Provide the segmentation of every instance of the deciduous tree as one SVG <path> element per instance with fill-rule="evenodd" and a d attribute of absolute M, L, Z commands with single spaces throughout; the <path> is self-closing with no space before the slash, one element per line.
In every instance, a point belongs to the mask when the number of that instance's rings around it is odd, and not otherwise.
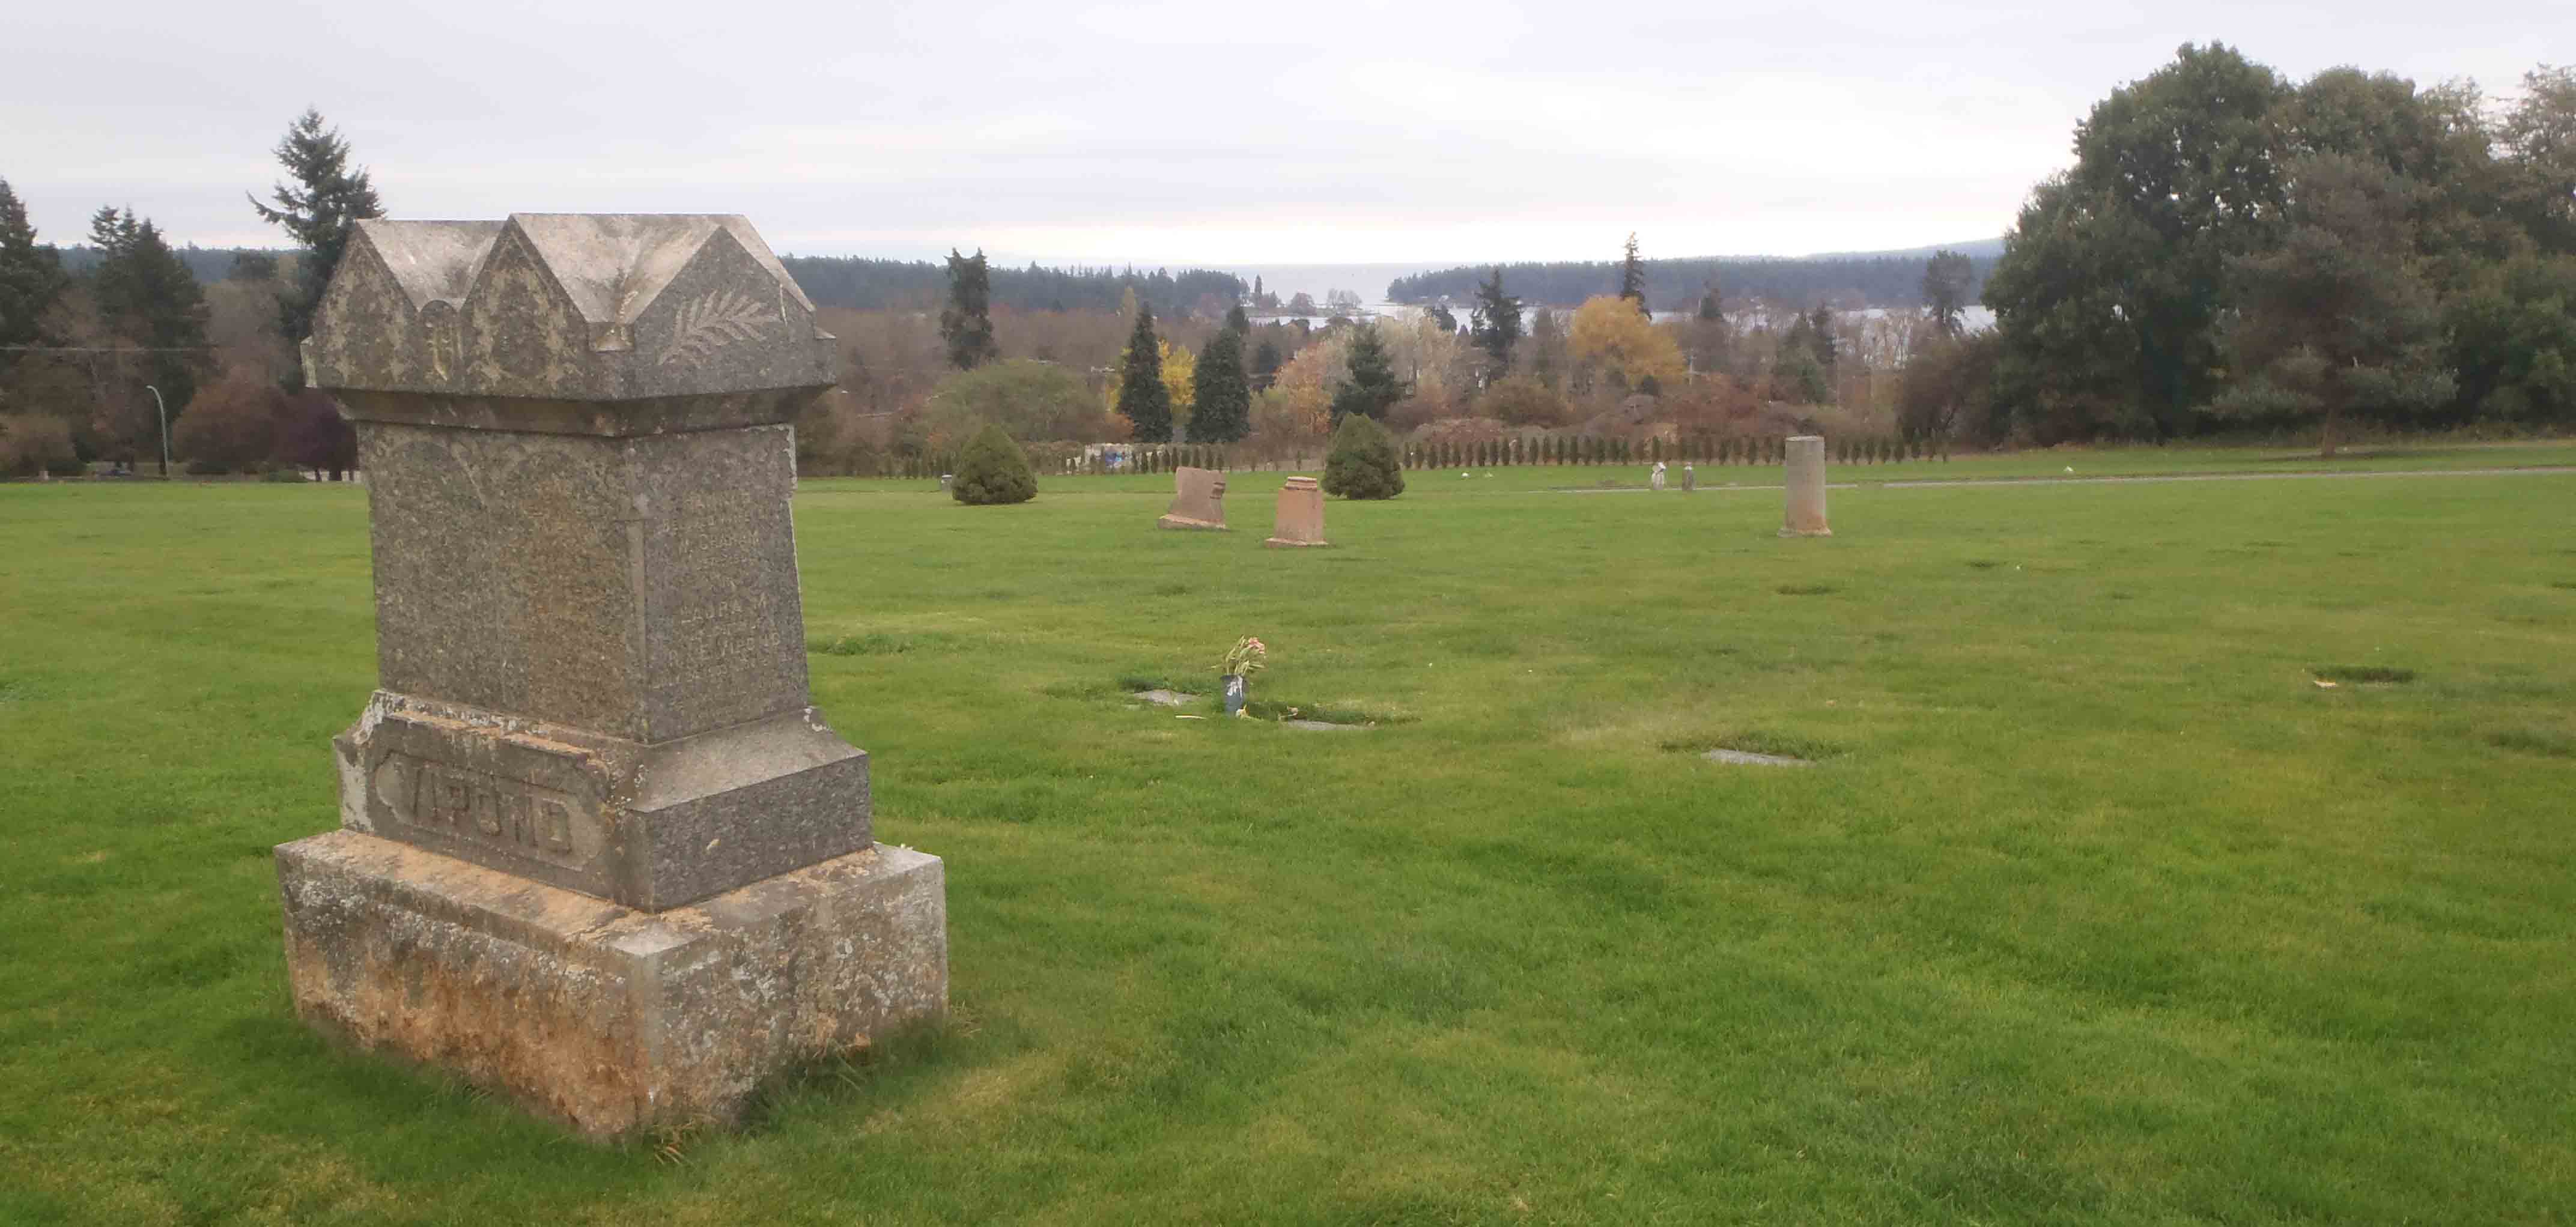
<path fill-rule="evenodd" d="M 1614 386 L 1623 391 L 1644 391 L 1649 387 L 1679 383 L 1685 372 L 1678 345 L 1669 333 L 1655 326 L 1623 298 L 1597 296 L 1576 310 L 1568 336 L 1575 359 L 1597 369 L 1614 380 Z"/>
<path fill-rule="evenodd" d="M 285 408 L 284 396 L 274 384 L 239 371 L 210 384 L 188 404 L 188 411 L 173 427 L 173 446 L 178 455 L 193 463 L 190 471 L 240 471 L 258 466 L 278 453 L 280 419 Z"/>
<path fill-rule="evenodd" d="M 1076 374 L 1056 364 L 1027 359 L 1005 359 L 947 376 L 932 393 L 921 417 L 926 443 L 934 453 L 960 446 L 985 425 L 998 425 L 1015 438 L 1037 441 L 1093 441 L 1108 433 L 1101 403 Z"/>
<path fill-rule="evenodd" d="M 308 387 L 287 395 L 279 413 L 277 456 L 301 467 L 323 472 L 329 480 L 338 481 L 357 464 L 356 434 L 331 397 Z"/>
<path fill-rule="evenodd" d="M 1986 296 L 2005 332 L 2008 357 L 2035 369 L 2124 355 L 2133 363 L 2127 379 L 2144 426 L 2159 437 L 2185 428 L 2216 386 L 2219 326 L 2229 261 L 2267 245 L 2283 204 L 2283 140 L 2276 110 L 2289 90 L 2276 74 L 2225 46 L 2184 44 L 2173 63 L 2097 103 L 2075 135 L 2076 164 L 2061 183 L 2036 192 L 1987 285 Z M 2128 334 L 2124 345 L 2103 345 L 2094 324 L 2106 316 Z"/>
<path fill-rule="evenodd" d="M 2409 220 L 2424 189 L 2370 161 L 2337 153 L 2305 156 L 2291 166 L 2296 185 L 2288 212 L 2288 228 L 2277 247 L 2235 258 L 2230 268 L 2241 313 L 2229 331 L 2225 351 L 2241 378 L 2216 405 L 2221 411 L 2259 416 L 2300 415 L 2319 421 L 2322 456 L 2334 456 L 2343 419 L 2357 409 L 2390 414 L 2431 407 L 2451 396 L 2452 378 L 2440 362 L 2440 329 L 2435 294 L 2423 280 L 2409 238 Z"/>

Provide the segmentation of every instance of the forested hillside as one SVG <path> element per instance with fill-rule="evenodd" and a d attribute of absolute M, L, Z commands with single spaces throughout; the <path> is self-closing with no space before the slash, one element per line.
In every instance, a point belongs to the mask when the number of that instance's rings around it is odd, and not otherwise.
<path fill-rule="evenodd" d="M 1729 301 L 1757 298 L 1800 306 L 1827 303 L 1892 307 L 1921 306 L 1922 282 L 1931 248 L 1922 252 L 1841 255 L 1798 258 L 1715 258 L 1644 260 L 1646 300 L 1655 311 L 1694 311 L 1712 284 Z M 1621 262 L 1608 260 L 1502 264 L 1505 287 L 1531 305 L 1571 306 L 1620 288 Z M 1399 278 L 1388 286 L 1388 299 L 1401 303 L 1469 300 L 1493 267 L 1479 264 Z M 1971 297 L 1980 288 L 2000 248 L 1999 240 L 1958 245 L 1972 261 Z"/>
<path fill-rule="evenodd" d="M 1174 274 L 1165 270 L 1059 269 L 1032 265 L 1021 268 L 993 267 L 990 271 L 991 306 L 1024 311 L 1117 310 L 1127 289 L 1133 288 L 1139 301 L 1161 315 L 1189 312 L 1217 315 L 1240 300 L 1248 286 L 1232 274 L 1193 269 Z M 786 257 L 781 261 L 816 305 L 864 310 L 935 309 L 949 289 L 948 272 L 942 263 L 856 257 Z M 1213 297 L 1215 309 L 1207 311 L 1202 300 Z"/>

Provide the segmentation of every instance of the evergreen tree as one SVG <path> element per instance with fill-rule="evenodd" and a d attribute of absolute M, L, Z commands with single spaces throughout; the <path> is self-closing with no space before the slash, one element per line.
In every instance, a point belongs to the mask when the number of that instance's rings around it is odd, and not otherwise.
<path fill-rule="evenodd" d="M 1698 307 L 1697 318 L 1704 322 L 1722 322 L 1724 318 L 1722 308 L 1722 300 L 1718 281 L 1716 275 L 1712 274 L 1706 286 Z"/>
<path fill-rule="evenodd" d="M 1471 340 L 1486 351 L 1497 368 L 1508 365 L 1511 349 L 1522 335 L 1522 300 L 1505 292 L 1501 266 L 1495 265 L 1489 279 L 1478 286 L 1475 297 L 1477 304 L 1471 313 Z"/>
<path fill-rule="evenodd" d="M 273 184 L 274 207 L 252 198 L 253 207 L 263 220 L 283 227 L 302 250 L 295 284 L 280 296 L 280 321 L 290 346 L 309 336 L 313 315 L 357 221 L 382 217 L 384 211 L 363 167 L 352 171 L 348 162 L 349 147 L 336 129 L 327 129 L 318 111 L 309 107 L 292 124 L 273 152 L 294 182 Z"/>
<path fill-rule="evenodd" d="M 1169 390 L 1163 379 L 1160 343 L 1154 331 L 1150 308 L 1139 304 L 1135 314 L 1135 324 L 1124 360 L 1116 410 L 1131 423 L 1135 442 L 1158 445 L 1169 440 L 1172 426 L 1172 409 Z"/>
<path fill-rule="evenodd" d="M 1922 294 L 1927 315 L 1941 334 L 1955 338 L 1964 333 L 1964 310 L 1969 301 L 1973 267 L 1970 257 L 1941 248 L 1928 260 L 1922 284 Z"/>
<path fill-rule="evenodd" d="M 1437 324 L 1444 333 L 1453 334 L 1458 330 L 1456 318 L 1445 303 L 1435 303 L 1429 309 L 1427 314 L 1430 320 Z"/>
<path fill-rule="evenodd" d="M 1230 326 L 1219 331 L 1198 356 L 1195 374 L 1193 409 L 1186 428 L 1191 442 L 1224 443 L 1241 440 L 1249 434 L 1250 388 L 1243 366 L 1243 333 Z"/>
<path fill-rule="evenodd" d="M 1358 326 L 1353 333 L 1346 359 L 1348 379 L 1335 387 L 1331 402 L 1331 415 L 1336 421 L 1354 415 L 1381 420 L 1389 409 L 1404 396 L 1404 388 L 1395 375 L 1391 357 L 1376 326 L 1372 323 Z"/>
<path fill-rule="evenodd" d="M 1247 333 L 1250 329 L 1250 322 L 1241 301 L 1236 301 L 1227 311 L 1223 327 L 1241 333 Z"/>
<path fill-rule="evenodd" d="M 958 502 L 970 505 L 1014 504 L 1028 501 L 1037 493 L 1034 473 L 1025 453 L 998 424 L 987 424 L 970 439 L 958 456 L 951 483 L 952 497 Z"/>
<path fill-rule="evenodd" d="M 0 178 L 0 346 L 29 346 L 44 343 L 42 318 L 68 284 L 56 250 L 50 245 L 39 245 L 23 204 L 5 180 Z M 12 350 L 0 350 L 0 373 L 9 370 L 22 355 Z"/>
<path fill-rule="evenodd" d="M 1527 359 L 1529 374 L 1543 386 L 1554 388 L 1563 371 L 1568 344 L 1562 320 L 1555 311 L 1542 304 L 1532 315 L 1529 338 L 1531 343 Z"/>
<path fill-rule="evenodd" d="M 1269 339 L 1264 339 L 1256 347 L 1252 357 L 1250 371 L 1250 385 L 1254 391 L 1268 390 L 1273 384 L 1283 361 L 1277 345 Z"/>
<path fill-rule="evenodd" d="M 1320 486 L 1326 493 L 1352 499 L 1389 499 L 1402 493 L 1405 487 L 1400 454 L 1384 428 L 1368 416 L 1355 413 L 1344 417 L 1336 428 Z"/>
<path fill-rule="evenodd" d="M 949 287 L 947 303 L 940 316 L 940 333 L 947 346 L 949 361 L 960 370 L 970 370 L 999 356 L 989 312 L 990 280 L 986 258 L 980 249 L 973 258 L 963 258 L 953 247 L 947 262 Z"/>
<path fill-rule="evenodd" d="M 143 351 L 140 365 L 150 386 L 157 388 L 174 423 L 195 392 L 199 375 L 209 366 L 205 332 L 209 313 L 200 285 L 150 221 L 113 207 L 104 207 L 93 215 L 91 242 L 104 254 L 91 274 L 91 295 L 110 334 L 120 343 Z"/>
<path fill-rule="evenodd" d="M 1636 235 L 1632 232 L 1626 241 L 1620 269 L 1619 297 L 1633 301 L 1641 314 L 1651 315 L 1646 302 L 1646 273 L 1641 259 Z"/>

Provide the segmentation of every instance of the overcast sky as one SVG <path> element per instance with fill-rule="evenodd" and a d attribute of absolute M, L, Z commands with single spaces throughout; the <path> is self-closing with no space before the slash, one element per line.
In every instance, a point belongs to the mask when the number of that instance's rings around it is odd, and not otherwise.
<path fill-rule="evenodd" d="M 498 217 L 513 211 L 743 212 L 780 252 L 920 257 L 981 246 L 1001 259 L 1188 264 L 1611 258 L 1632 229 L 1648 255 L 1783 254 L 1912 246 L 2001 234 L 2033 181 L 2068 163 L 2071 128 L 2101 95 L 2166 63 L 2181 41 L 2223 40 L 2296 79 L 2344 63 L 2432 82 L 2464 75 L 2501 94 L 2539 61 L 2576 59 L 2576 3 L 2505 0 L 2453 8 L 2406 0 L 1945 5 L 1908 0 L 1852 0 L 1831 6 L 1684 3 L 1268 4 L 1088 6 L 1076 3 L 813 4 L 273 3 L 12 3 L 0 93 L 0 166 L 48 242 L 77 242 L 97 205 L 129 205 L 181 242 L 282 245 L 242 199 L 278 176 L 268 149 L 308 102 L 345 133 L 396 218 Z"/>

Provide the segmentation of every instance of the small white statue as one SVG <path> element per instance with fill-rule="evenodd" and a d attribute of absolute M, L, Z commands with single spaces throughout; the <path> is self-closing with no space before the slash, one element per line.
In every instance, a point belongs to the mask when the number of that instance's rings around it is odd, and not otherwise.
<path fill-rule="evenodd" d="M 1666 464 L 1661 461 L 1657 461 L 1650 472 L 1649 485 L 1652 490 L 1660 491 L 1666 488 Z"/>

